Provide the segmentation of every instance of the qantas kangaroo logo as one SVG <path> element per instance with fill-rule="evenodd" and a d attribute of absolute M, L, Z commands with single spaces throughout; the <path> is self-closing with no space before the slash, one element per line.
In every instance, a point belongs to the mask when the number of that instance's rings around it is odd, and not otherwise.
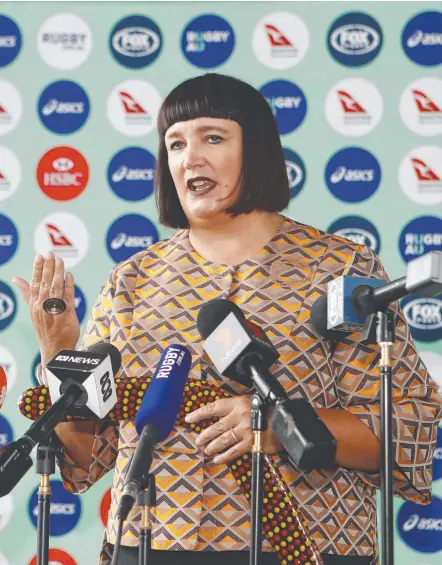
<path fill-rule="evenodd" d="M 337 91 L 339 98 L 343 110 L 346 114 L 349 113 L 356 114 L 354 113 L 361 114 L 367 114 L 366 110 L 347 92 L 342 90 Z"/>
<path fill-rule="evenodd" d="M 144 109 L 129 93 L 121 91 L 119 94 L 120 95 L 120 99 L 123 105 L 124 109 L 127 114 L 139 114 L 145 115 L 148 113 Z"/>
<path fill-rule="evenodd" d="M 437 174 L 423 161 L 417 158 L 411 158 L 411 159 L 415 173 L 419 181 L 439 181 L 441 180 Z"/>
<path fill-rule="evenodd" d="M 418 90 L 412 90 L 413 97 L 420 113 L 441 113 L 441 109 L 423 92 Z"/>

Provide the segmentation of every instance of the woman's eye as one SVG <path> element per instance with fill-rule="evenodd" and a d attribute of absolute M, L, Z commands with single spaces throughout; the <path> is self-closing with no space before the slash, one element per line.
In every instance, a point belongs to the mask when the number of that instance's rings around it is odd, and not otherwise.
<path fill-rule="evenodd" d="M 211 135 L 207 137 L 212 144 L 216 144 L 221 142 L 222 140 L 222 138 L 218 135 Z"/>
<path fill-rule="evenodd" d="M 175 141 L 170 145 L 170 149 L 173 150 L 178 149 L 182 143 L 181 141 Z"/>

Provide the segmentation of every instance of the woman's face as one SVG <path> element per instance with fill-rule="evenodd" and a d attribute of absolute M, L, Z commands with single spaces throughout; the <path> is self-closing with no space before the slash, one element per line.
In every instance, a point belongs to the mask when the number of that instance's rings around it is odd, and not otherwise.
<path fill-rule="evenodd" d="M 236 121 L 214 118 L 198 118 L 192 120 L 176 123 L 167 130 L 165 137 L 169 168 L 182 206 L 190 225 L 219 217 L 236 201 L 239 192 L 242 163 L 242 128 Z"/>

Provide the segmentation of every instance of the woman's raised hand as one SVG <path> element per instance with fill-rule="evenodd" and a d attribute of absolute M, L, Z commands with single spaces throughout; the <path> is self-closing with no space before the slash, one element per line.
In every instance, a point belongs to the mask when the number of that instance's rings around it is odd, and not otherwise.
<path fill-rule="evenodd" d="M 64 262 L 50 251 L 46 257 L 39 255 L 35 256 L 31 284 L 19 277 L 15 277 L 11 280 L 21 291 L 24 298 L 30 308 L 31 319 L 36 331 L 41 350 L 43 364 L 46 364 L 60 349 L 74 349 L 78 341 L 80 333 L 80 325 L 75 311 L 74 280 L 72 273 L 64 273 Z M 63 299 L 67 306 L 63 313 L 54 315 L 47 313 L 43 308 L 43 302 L 49 298 L 56 298 Z"/>

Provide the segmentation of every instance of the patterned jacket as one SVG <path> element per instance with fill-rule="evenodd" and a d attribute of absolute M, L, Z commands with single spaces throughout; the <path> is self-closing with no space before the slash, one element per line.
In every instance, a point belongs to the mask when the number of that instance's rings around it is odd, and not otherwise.
<path fill-rule="evenodd" d="M 114 267 L 94 306 L 83 342 L 84 347 L 101 340 L 111 341 L 121 352 L 123 361 L 120 376 L 138 377 L 153 373 L 164 348 L 171 343 L 184 343 L 192 353 L 191 378 L 220 383 L 231 392 L 240 394 L 246 391 L 218 375 L 203 349 L 196 322 L 199 307 L 210 299 L 224 297 L 238 304 L 249 319 L 262 327 L 281 355 L 271 370 L 291 398 L 305 397 L 316 407 L 347 409 L 380 436 L 379 380 L 377 366 L 379 357 L 377 347 L 358 344 L 356 333 L 336 345 L 317 337 L 310 323 L 310 310 L 315 300 L 325 292 L 327 282 L 343 274 L 388 279 L 378 258 L 367 248 L 284 218 L 277 233 L 267 245 L 247 261 L 234 267 L 209 262 L 200 256 L 190 244 L 187 230 L 182 230 Z M 245 550 L 249 548 L 250 516 L 249 505 L 227 467 L 205 459 L 204 452 L 195 445 L 196 433 L 176 427 L 171 435 L 158 445 L 152 468 L 156 476 L 157 498 L 153 534 L 153 548 L 164 550 Z M 291 467 L 284 456 L 276 456 L 277 464 L 299 503 L 311 533 L 322 553 L 373 555 L 377 554 L 375 489 L 379 487 L 380 475 L 337 467 L 303 474 Z M 399 311 L 393 360 L 394 484 L 395 495 L 414 502 L 429 503 L 431 490 L 432 460 L 442 402 L 417 353 L 404 318 Z M 116 512 L 129 459 L 137 443 L 137 434 L 132 421 L 120 425 L 104 424 L 97 430 L 89 472 L 80 469 L 67 455 L 61 469 L 65 486 L 74 493 L 83 493 L 114 467 L 112 498 L 101 562 L 108 564 L 106 542 L 114 543 L 116 534 Z M 140 514 L 135 506 L 123 530 L 122 545 L 137 546 Z M 264 542 L 264 552 L 272 549 Z"/>

